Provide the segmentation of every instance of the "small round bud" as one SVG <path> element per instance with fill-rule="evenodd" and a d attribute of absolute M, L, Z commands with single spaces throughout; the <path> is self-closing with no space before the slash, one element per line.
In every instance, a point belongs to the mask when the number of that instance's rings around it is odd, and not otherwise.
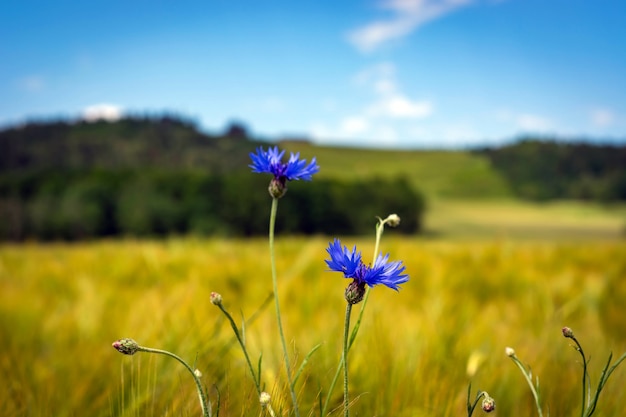
<path fill-rule="evenodd" d="M 270 195 L 274 198 L 278 199 L 285 195 L 287 191 L 286 177 L 280 177 L 278 178 L 274 177 L 270 182 L 268 189 Z"/>
<path fill-rule="evenodd" d="M 356 304 L 360 302 L 363 298 L 365 294 L 365 282 L 359 282 L 355 280 L 348 285 L 345 291 L 345 298 L 348 303 L 352 304 Z"/>
<path fill-rule="evenodd" d="M 211 292 L 210 297 L 210 299 L 211 303 L 217 306 L 220 306 L 222 303 L 222 295 L 216 292 Z"/>
<path fill-rule="evenodd" d="M 199 378 L 203 377 L 202 376 L 202 372 L 198 369 L 195 369 L 194 371 L 194 375 Z"/>
<path fill-rule="evenodd" d="M 492 398 L 485 392 L 484 394 L 484 398 L 482 402 L 482 409 L 487 413 L 494 411 L 496 407 L 495 400 Z"/>
<path fill-rule="evenodd" d="M 513 348 L 510 347 L 506 347 L 505 350 L 505 352 L 508 357 L 512 357 L 515 356 L 515 352 Z"/>
<path fill-rule="evenodd" d="M 400 218 L 397 214 L 393 213 L 395 214 L 390 214 L 385 220 L 385 221 L 389 226 L 393 227 L 397 227 L 400 223 Z"/>
<path fill-rule="evenodd" d="M 118 351 L 123 354 L 129 355 L 133 355 L 135 353 L 139 350 L 139 345 L 132 339 L 128 338 L 124 338 L 117 341 L 113 342 L 112 346 Z"/>
<path fill-rule="evenodd" d="M 569 338 L 574 338 L 574 334 L 571 328 L 567 327 L 563 327 L 562 329 L 562 333 L 564 337 Z"/>
<path fill-rule="evenodd" d="M 271 398 L 269 394 L 266 392 L 262 392 L 260 395 L 259 399 L 261 406 L 265 407 L 266 406 L 270 403 Z"/>

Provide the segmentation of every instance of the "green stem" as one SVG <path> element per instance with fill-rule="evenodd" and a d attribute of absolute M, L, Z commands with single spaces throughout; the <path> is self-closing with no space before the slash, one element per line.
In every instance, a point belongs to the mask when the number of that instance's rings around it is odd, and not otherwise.
<path fill-rule="evenodd" d="M 362 319 L 369 297 L 371 288 L 367 287 L 365 296 L 359 314 L 357 321 L 353 329 L 349 344 L 349 349 L 355 341 Z M 374 263 L 378 254 L 380 243 L 381 238 L 384 230 L 384 226 L 385 222 L 379 218 L 379 221 L 376 226 L 376 237 L 374 251 L 372 261 Z"/>
<path fill-rule="evenodd" d="M 467 404 L 468 417 L 471 417 L 477 405 L 481 398 L 485 395 L 485 391 L 479 391 L 473 404 L 470 403 L 471 387 L 471 382 L 468 387 Z"/>
<path fill-rule="evenodd" d="M 274 297 L 278 327 L 283 351 L 286 369 L 287 378 L 296 417 L 299 417 L 299 413 L 296 394 L 292 380 L 291 369 L 288 352 L 283 330 L 280 310 L 276 268 L 274 248 L 274 235 L 276 215 L 277 213 L 278 199 L 273 197 L 271 209 L 269 233 L 269 243 L 271 263 L 272 276 Z"/>
<path fill-rule="evenodd" d="M 140 345 L 137 350 L 150 353 L 162 354 L 173 358 L 182 364 L 191 374 L 195 382 L 198 393 L 203 414 L 203 417 L 211 417 L 206 396 L 199 378 L 194 371 L 183 359 L 176 355 L 170 352 L 164 350 L 144 347 Z"/>
<path fill-rule="evenodd" d="M 330 398 L 338 380 L 342 367 L 344 367 L 344 359 L 342 355 L 341 360 L 337 367 L 336 371 L 330 385 L 322 410 L 321 417 L 325 416 L 329 406 Z M 359 315 L 351 334 L 348 344 L 348 350 L 351 348 L 357 335 L 363 316 L 364 311 L 368 301 L 371 288 L 367 287 L 363 303 L 360 310 Z M 375 261 L 379 248 L 380 242 L 384 228 L 385 222 L 379 218 L 379 221 L 376 226 L 376 236 L 373 261 Z"/>
<path fill-rule="evenodd" d="M 534 397 L 539 417 L 543 417 L 542 411 L 539 399 L 539 395 L 526 369 L 523 365 L 515 355 L 510 357 L 519 368 L 524 376 L 529 386 Z"/>
<path fill-rule="evenodd" d="M 587 383 L 586 379 L 587 375 L 587 362 L 582 347 L 575 337 L 572 336 L 571 339 L 576 343 L 576 349 L 580 354 L 582 358 L 583 364 L 582 388 L 582 400 L 581 413 L 581 417 L 584 417 L 586 408 L 586 391 Z"/>
<path fill-rule="evenodd" d="M 226 311 L 221 303 L 217 305 L 224 314 L 225 314 L 229 321 L 243 352 L 256 387 L 258 395 L 262 394 L 261 393 L 260 382 L 260 374 L 258 377 L 256 376 L 246 348 L 236 324 L 234 320 L 230 314 Z"/>
<path fill-rule="evenodd" d="M 344 332 L 343 355 L 344 383 L 344 417 L 349 417 L 349 404 L 348 381 L 348 361 L 347 359 L 349 347 L 348 338 L 349 340 L 349 329 L 352 304 L 348 301 L 346 308 L 345 319 Z"/>

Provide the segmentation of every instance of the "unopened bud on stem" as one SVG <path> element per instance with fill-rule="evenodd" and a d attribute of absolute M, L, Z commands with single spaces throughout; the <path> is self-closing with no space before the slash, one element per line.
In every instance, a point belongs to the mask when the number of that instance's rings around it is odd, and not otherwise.
<path fill-rule="evenodd" d="M 216 292 L 211 292 L 210 297 L 210 299 L 211 303 L 217 306 L 221 305 L 222 303 L 222 295 Z"/>
<path fill-rule="evenodd" d="M 117 341 L 113 342 L 112 346 L 118 351 L 123 354 L 129 355 L 133 355 L 135 353 L 139 350 L 139 345 L 132 339 L 128 338 L 124 338 Z"/>

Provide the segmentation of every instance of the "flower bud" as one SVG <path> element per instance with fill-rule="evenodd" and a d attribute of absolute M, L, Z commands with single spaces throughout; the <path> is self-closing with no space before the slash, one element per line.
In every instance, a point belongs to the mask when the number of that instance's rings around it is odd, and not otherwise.
<path fill-rule="evenodd" d="M 400 218 L 397 214 L 393 213 L 395 214 L 390 214 L 385 220 L 385 221 L 389 226 L 393 227 L 397 227 L 400 223 Z"/>
<path fill-rule="evenodd" d="M 571 328 L 567 327 L 563 327 L 562 329 L 562 333 L 564 337 L 573 339 L 574 338 L 574 334 Z"/>
<path fill-rule="evenodd" d="M 124 338 L 117 341 L 113 342 L 112 346 L 118 351 L 123 354 L 129 355 L 133 355 L 135 353 L 139 350 L 139 345 L 132 339 L 128 338 Z"/>
<path fill-rule="evenodd" d="M 217 306 L 220 306 L 222 303 L 222 295 L 216 292 L 211 292 L 210 297 L 210 299 L 211 303 Z"/>
<path fill-rule="evenodd" d="M 495 400 L 489 396 L 485 391 L 484 393 L 484 398 L 482 402 L 482 409 L 487 413 L 494 411 L 496 407 Z"/>
<path fill-rule="evenodd" d="M 198 378 L 201 378 L 202 377 L 202 373 L 199 369 L 195 369 L 194 371 L 194 375 Z"/>
<path fill-rule="evenodd" d="M 285 195 L 287 191 L 286 177 L 280 177 L 278 178 L 274 177 L 270 182 L 268 189 L 270 195 L 274 198 L 278 199 Z"/>
<path fill-rule="evenodd" d="M 345 291 L 345 298 L 348 303 L 352 304 L 356 304 L 360 302 L 363 298 L 365 294 L 365 282 L 360 282 L 360 284 L 357 280 L 353 280 L 348 286 Z"/>
<path fill-rule="evenodd" d="M 515 356 L 515 352 L 513 348 L 510 347 L 506 347 L 505 350 L 505 352 L 508 357 L 512 357 Z"/>

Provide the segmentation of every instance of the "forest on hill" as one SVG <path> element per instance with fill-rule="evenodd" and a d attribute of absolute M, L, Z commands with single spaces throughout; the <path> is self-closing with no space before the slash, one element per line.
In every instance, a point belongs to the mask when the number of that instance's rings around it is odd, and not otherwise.
<path fill-rule="evenodd" d="M 478 152 L 490 158 L 492 166 L 505 177 L 514 193 L 522 198 L 534 200 L 567 199 L 595 200 L 604 202 L 626 200 L 626 145 L 592 144 L 584 142 L 559 142 L 530 138 L 525 138 L 515 143 L 503 147 L 483 149 Z"/>
<path fill-rule="evenodd" d="M 177 116 L 129 117 L 115 122 L 57 121 L 33 122 L 0 130 L 0 219 L 0 240 L 43 239 L 80 239 L 118 235 L 151 236 L 192 233 L 205 235 L 248 236 L 267 233 L 267 220 L 250 214 L 269 210 L 267 187 L 269 175 L 250 175 L 250 153 L 260 146 L 267 148 L 270 144 L 251 137 L 243 124 L 233 123 L 220 135 L 202 133 L 193 122 Z M 365 167 L 359 176 L 348 179 L 322 175 L 310 184 L 290 183 L 288 197 L 282 200 L 277 226 L 279 232 L 297 234 L 335 233 L 348 234 L 368 233 L 375 216 L 397 212 L 403 219 L 400 233 L 419 233 L 427 201 L 411 176 L 411 163 L 430 157 L 427 151 L 408 151 L 410 158 L 398 163 L 408 165 L 394 170 L 399 175 L 385 178 L 373 176 Z M 487 159 L 498 176 L 505 180 L 513 194 L 529 200 L 579 199 L 604 201 L 626 201 L 626 146 L 551 141 L 527 138 L 506 146 L 473 150 L 472 154 Z M 363 155 L 361 150 L 344 148 L 333 151 L 341 155 L 332 162 L 338 164 Z M 393 154 L 380 151 L 376 158 L 394 158 Z M 338 172 L 341 168 L 326 166 L 328 171 Z"/>
<path fill-rule="evenodd" d="M 184 234 L 239 236 L 266 235 L 268 228 L 270 200 L 267 189 L 271 176 L 250 173 L 250 153 L 261 145 L 266 149 L 270 144 L 249 138 L 244 126 L 234 123 L 223 134 L 213 136 L 202 133 L 190 121 L 168 116 L 155 118 L 128 118 L 115 122 L 65 122 L 33 123 L 0 131 L 0 219 L 0 239 L 9 240 L 39 239 L 47 240 L 66 239 L 71 240 L 120 235 L 149 236 Z M 416 233 L 420 231 L 425 198 L 403 178 L 385 179 L 367 178 L 348 182 L 334 179 L 317 179 L 308 185 L 298 181 L 289 184 L 288 198 L 283 198 L 276 226 L 277 232 L 295 234 L 360 234 L 368 232 L 376 216 L 395 212 L 403 218 L 400 233 Z"/>

